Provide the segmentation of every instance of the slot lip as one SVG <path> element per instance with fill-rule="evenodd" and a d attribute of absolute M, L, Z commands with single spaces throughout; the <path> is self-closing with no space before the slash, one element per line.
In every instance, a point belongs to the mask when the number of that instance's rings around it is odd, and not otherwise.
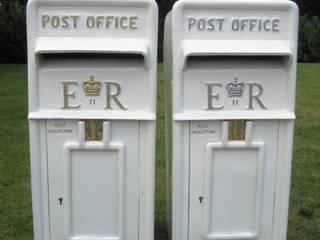
<path fill-rule="evenodd" d="M 185 72 L 190 71 L 213 72 L 231 70 L 261 71 L 266 71 L 270 70 L 274 71 L 285 70 L 290 66 L 290 59 L 286 56 L 276 56 L 270 55 L 266 56 L 258 55 L 249 55 L 245 56 L 231 55 L 208 55 L 204 56 L 189 56 L 186 60 Z"/>
<path fill-rule="evenodd" d="M 146 69 L 146 65 L 144 56 L 139 54 L 123 53 L 119 54 L 111 53 L 58 53 L 50 54 L 46 53 L 44 54 L 38 55 L 37 62 L 38 66 L 44 71 L 56 71 L 60 70 L 69 71 L 87 70 L 94 71 L 104 70 L 109 71 L 122 71 L 139 72 L 143 71 L 143 72 L 147 73 Z"/>
<path fill-rule="evenodd" d="M 291 50 L 289 42 L 284 40 L 219 40 L 184 40 L 182 44 L 182 49 L 181 54 L 182 54 L 180 66 L 180 70 L 185 70 L 187 67 L 188 58 L 193 57 L 248 57 L 283 57 L 288 59 L 288 66 L 293 62 L 293 54 Z"/>
<path fill-rule="evenodd" d="M 128 55 L 139 55 L 143 56 L 144 60 L 145 69 L 150 70 L 151 66 L 150 61 L 150 46 L 147 40 L 134 38 L 112 38 L 108 39 L 98 38 L 90 38 L 52 37 L 41 37 L 37 40 L 34 54 L 35 62 L 39 67 L 39 61 L 42 55 L 67 54 L 74 55 L 78 54 L 89 55 L 104 55 L 102 54 L 111 55 L 121 54 Z"/>

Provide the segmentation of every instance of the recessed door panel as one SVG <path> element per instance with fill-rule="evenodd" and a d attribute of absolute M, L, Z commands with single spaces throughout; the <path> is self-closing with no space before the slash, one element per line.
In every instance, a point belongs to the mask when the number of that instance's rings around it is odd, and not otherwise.
<path fill-rule="evenodd" d="M 111 121 L 108 139 L 108 143 L 97 141 L 80 142 L 85 140 L 78 135 L 85 134 L 85 130 L 79 130 L 79 121 L 65 120 L 60 121 L 50 120 L 47 124 L 48 138 L 47 136 L 49 187 L 49 208 L 51 240 L 106 240 L 138 240 L 139 198 L 139 121 Z"/>
<path fill-rule="evenodd" d="M 227 147 L 223 147 L 220 143 L 209 143 L 206 147 L 205 170 L 204 203 L 203 220 L 204 218 L 203 234 L 208 239 L 228 239 L 232 238 L 237 239 L 252 239 L 259 235 L 260 227 L 260 212 L 263 174 L 263 157 L 264 143 L 254 143 L 250 146 L 238 141 L 234 143 L 230 143 Z"/>
<path fill-rule="evenodd" d="M 123 216 L 121 216 L 123 207 L 121 204 L 124 200 L 119 198 L 123 195 L 122 183 L 120 184 L 123 168 L 122 163 L 123 159 L 119 159 L 119 155 L 117 151 L 107 151 L 87 150 L 84 149 L 80 150 L 71 150 L 69 155 L 70 159 L 66 159 L 68 165 L 65 177 L 69 186 L 67 186 L 67 194 L 70 193 L 68 201 L 70 207 L 69 211 L 70 217 L 70 236 L 84 236 L 95 235 L 109 237 L 118 237 L 120 228 L 119 224 L 122 220 Z"/>
<path fill-rule="evenodd" d="M 278 138 L 278 121 L 253 121 L 250 129 L 251 139 L 244 141 L 227 141 L 228 133 L 224 133 L 222 121 L 215 121 L 211 123 L 210 131 L 217 133 L 213 135 L 193 136 L 192 128 L 196 123 L 191 123 L 190 136 L 190 181 L 189 185 L 190 195 L 189 204 L 190 208 L 189 223 L 189 240 L 209 239 L 213 240 L 231 239 L 229 240 L 246 239 L 271 240 L 275 191 L 275 179 L 277 166 Z M 196 122 L 197 125 L 202 125 L 206 122 Z"/>

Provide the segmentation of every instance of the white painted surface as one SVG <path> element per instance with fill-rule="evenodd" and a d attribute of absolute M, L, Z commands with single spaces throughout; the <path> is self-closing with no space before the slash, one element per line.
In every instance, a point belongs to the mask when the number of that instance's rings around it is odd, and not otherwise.
<path fill-rule="evenodd" d="M 67 137 L 64 135 L 48 134 L 49 187 L 51 228 L 52 239 L 79 237 L 90 236 L 97 236 L 121 239 L 120 235 L 132 236 L 128 239 L 138 239 L 139 193 L 139 126 L 138 122 L 111 122 L 112 129 L 109 136 L 113 136 L 111 144 L 104 145 L 98 142 L 88 143 L 82 143 L 77 137 L 78 130 L 73 121 L 67 121 L 66 125 L 75 132 Z M 48 130 L 52 129 L 58 121 L 48 121 Z M 63 198 L 63 205 L 59 203 L 59 198 Z M 131 210 L 123 213 L 124 209 Z"/>
<path fill-rule="evenodd" d="M 34 240 L 152 240 L 154 236 L 154 175 L 156 102 L 156 86 L 158 13 L 155 0 L 95 0 L 91 1 L 75 0 L 29 0 L 27 13 L 28 32 L 29 107 L 32 184 L 34 223 Z M 85 142 L 85 120 L 103 120 L 103 141 Z M 92 74 L 101 85 L 100 94 L 89 96 L 82 85 L 89 80 Z M 108 83 L 112 83 L 109 94 L 111 94 L 111 109 L 107 104 Z M 69 82 L 65 94 L 63 82 Z"/>
<path fill-rule="evenodd" d="M 92 151 L 85 150 L 81 151 L 72 151 L 70 158 L 69 169 L 66 168 L 67 172 L 67 182 L 72 188 L 65 191 L 70 191 L 71 203 L 71 220 L 72 236 L 85 235 L 118 236 L 119 220 L 119 210 L 120 206 L 119 192 L 124 190 L 119 188 L 119 182 L 124 180 L 119 178 L 118 173 L 121 177 L 118 164 L 119 160 L 115 152 Z"/>
<path fill-rule="evenodd" d="M 298 19 L 298 10 L 295 4 L 286 0 L 243 0 L 235 1 L 215 0 L 180 0 L 174 6 L 166 21 L 165 38 L 165 66 L 167 82 L 167 146 L 168 182 L 169 188 L 167 214 L 171 240 L 187 239 L 192 240 L 235 239 L 280 240 L 286 239 L 290 185 L 293 133 L 295 113 Z M 241 120 L 247 120 L 246 137 L 245 141 L 228 141 L 228 120 Z"/>
<path fill-rule="evenodd" d="M 39 81 L 39 91 L 40 109 L 51 110 L 59 109 L 63 107 L 63 86 L 60 81 L 69 81 L 76 82 L 77 85 L 73 84 L 68 87 L 69 91 L 75 93 L 75 99 L 70 98 L 68 103 L 72 106 L 81 104 L 80 108 L 72 112 L 85 111 L 103 111 L 106 105 L 106 88 L 105 83 L 102 87 L 100 97 L 94 97 L 96 104 L 91 106 L 81 86 L 83 82 L 90 78 L 90 74 L 94 74 L 97 81 L 106 82 L 114 82 L 121 85 L 122 89 L 119 101 L 128 109 L 124 112 L 139 112 L 147 111 L 151 112 L 152 104 L 147 100 L 151 98 L 148 91 L 149 82 L 148 73 L 145 69 L 143 59 L 139 60 L 121 59 L 105 59 L 97 60 L 88 58 L 83 60 L 75 59 L 70 60 L 60 59 L 47 61 L 40 65 L 39 77 L 42 81 Z M 114 110 L 121 110 L 114 102 Z M 140 91 L 133 91 L 137 85 Z"/>
<path fill-rule="evenodd" d="M 43 89 L 43 84 L 54 84 L 53 81 L 46 82 L 47 77 L 50 78 L 50 74 L 45 74 L 51 71 L 52 75 L 62 74 L 61 77 L 81 83 L 92 74 L 97 74 L 97 81 L 113 81 L 127 84 L 125 97 L 131 98 L 129 103 L 133 103 L 126 119 L 130 118 L 136 120 L 145 118 L 136 116 L 141 113 L 149 120 L 156 111 L 156 103 L 155 98 L 156 94 L 157 38 L 158 15 L 156 3 L 152 0 L 112 0 L 106 1 L 96 0 L 88 2 L 84 1 L 30 0 L 28 4 L 28 47 L 29 79 L 33 79 L 29 83 L 29 118 L 41 119 L 48 109 L 52 111 L 61 109 L 61 104 L 54 101 L 62 101 L 60 96 L 53 100 L 50 94 L 55 95 L 61 86 L 53 86 Z M 108 58 L 95 64 L 94 59 L 90 54 L 136 54 L 142 56 L 141 64 L 135 65 L 129 64 L 122 58 L 118 59 L 118 64 L 112 63 L 116 60 Z M 71 63 L 64 59 L 55 59 L 49 58 L 46 62 L 46 56 L 52 56 L 58 54 L 87 54 L 87 61 L 79 60 Z M 100 111 L 106 114 L 94 114 L 102 119 L 121 119 L 125 118 L 116 111 L 112 112 Z M 126 23 L 126 28 L 121 28 L 121 19 L 116 26 L 116 17 L 126 17 L 122 23 Z M 57 112 L 51 112 L 49 118 L 62 118 Z M 140 91 L 132 91 L 128 88 L 133 84 L 136 88 L 140 84 Z M 134 18 L 134 23 L 130 29 L 127 25 L 130 17 Z M 80 69 L 88 76 L 81 75 L 81 79 L 75 76 Z M 120 68 L 118 74 L 109 69 L 116 65 Z M 96 20 L 93 28 L 87 22 L 92 18 Z M 111 21 L 108 26 L 106 22 L 97 25 L 98 18 L 102 21 Z M 38 69 L 43 67 L 43 76 L 38 75 Z M 63 75 L 69 69 L 72 73 Z M 43 20 L 46 16 L 50 17 L 48 21 Z M 43 94 L 47 94 L 47 98 L 43 99 Z M 80 113 L 78 118 L 85 118 Z M 137 96 L 136 92 L 143 93 Z M 122 76 L 127 72 L 126 78 Z M 111 74 L 106 76 L 100 74 Z M 68 22 L 67 26 L 64 21 Z"/>
<path fill-rule="evenodd" d="M 269 122 L 264 120 L 253 122 L 252 127 L 253 134 L 252 139 L 253 144 L 246 144 L 242 142 L 231 142 L 223 146 L 221 134 L 221 123 L 217 121 L 209 127 L 216 134 L 208 135 L 192 135 L 193 129 L 191 132 L 190 145 L 192 146 L 190 150 L 190 234 L 190 239 L 195 239 L 204 234 L 211 235 L 211 238 L 237 239 L 255 237 L 250 232 L 259 232 L 261 239 L 270 239 L 272 226 L 273 216 L 275 185 L 275 171 L 277 164 L 277 150 L 278 134 L 278 121 Z M 211 212 L 212 234 L 208 234 L 208 227 L 204 233 L 203 220 L 208 217 Z M 213 195 L 206 194 L 205 185 L 206 179 L 211 189 Z M 207 122 L 195 122 L 191 128 L 201 125 L 205 125 Z M 204 197 L 202 204 L 199 200 L 200 196 Z M 257 219 L 256 214 L 261 216 Z M 261 151 L 261 156 L 257 155 Z M 259 143 L 263 138 L 263 142 Z M 209 157 L 205 155 L 209 153 Z M 254 229 L 251 228 L 255 225 Z"/>

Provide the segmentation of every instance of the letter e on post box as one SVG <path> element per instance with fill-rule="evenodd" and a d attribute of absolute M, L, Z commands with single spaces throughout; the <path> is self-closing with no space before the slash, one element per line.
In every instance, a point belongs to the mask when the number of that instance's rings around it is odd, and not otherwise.
<path fill-rule="evenodd" d="M 28 8 L 29 112 L 34 232 L 34 238 L 38 240 L 90 240 L 94 239 L 125 240 L 129 235 L 132 240 L 153 240 L 154 204 L 154 173 L 156 102 L 157 32 L 158 12 L 156 3 L 152 0 L 95 0 L 91 1 L 77 0 L 29 0 Z"/>
<path fill-rule="evenodd" d="M 208 240 L 237 239 L 277 240 L 286 239 L 294 121 L 295 117 L 295 106 L 298 22 L 298 9 L 293 2 L 285 0 L 274 1 L 270 0 L 259 1 L 199 0 L 179 0 L 166 20 L 165 39 L 165 65 L 167 81 L 167 128 L 168 200 L 167 216 L 172 240 L 188 239 L 193 240 L 204 239 Z"/>

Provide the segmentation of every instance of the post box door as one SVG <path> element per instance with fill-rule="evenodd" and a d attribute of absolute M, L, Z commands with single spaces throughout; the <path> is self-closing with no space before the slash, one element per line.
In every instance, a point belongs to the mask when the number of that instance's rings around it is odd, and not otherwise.
<path fill-rule="evenodd" d="M 233 239 L 249 239 L 270 240 L 272 236 L 272 227 L 275 191 L 275 184 L 278 150 L 278 121 L 254 121 L 250 123 L 249 129 L 246 129 L 247 135 L 253 133 L 249 141 L 228 141 L 223 143 L 224 139 L 228 139 L 228 132 L 223 130 L 223 125 L 228 122 L 214 121 L 195 121 L 190 124 L 190 198 L 189 239 Z"/>
<path fill-rule="evenodd" d="M 108 131 L 112 137 L 110 144 L 104 146 L 102 142 L 88 142 L 82 143 L 78 140 L 84 132 L 78 126 L 80 121 L 64 120 L 55 121 L 50 119 L 47 123 L 47 146 L 49 185 L 49 206 L 51 240 L 57 240 L 61 239 L 70 240 L 78 239 L 87 240 L 97 239 L 120 240 L 126 239 L 134 240 L 138 239 L 139 197 L 139 121 L 111 121 L 111 127 Z"/>

